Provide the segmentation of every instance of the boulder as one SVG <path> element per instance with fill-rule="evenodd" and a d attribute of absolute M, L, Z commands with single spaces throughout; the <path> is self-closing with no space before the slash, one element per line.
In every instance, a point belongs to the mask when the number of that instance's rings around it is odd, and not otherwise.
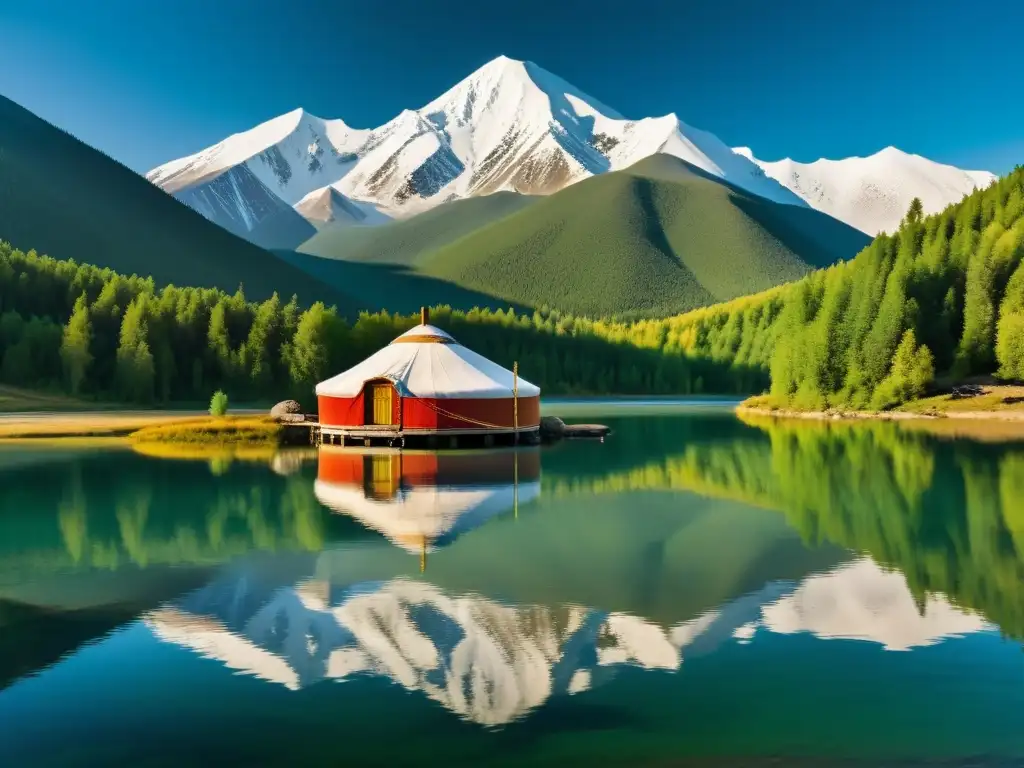
<path fill-rule="evenodd" d="M 302 420 L 302 407 L 297 401 L 291 400 L 288 400 L 277 403 L 270 411 L 270 416 L 274 419 L 280 421 L 294 422 Z"/>
<path fill-rule="evenodd" d="M 566 430 L 566 425 L 560 418 L 552 416 L 543 416 L 540 422 L 540 433 L 542 438 L 555 439 L 563 437 Z"/>

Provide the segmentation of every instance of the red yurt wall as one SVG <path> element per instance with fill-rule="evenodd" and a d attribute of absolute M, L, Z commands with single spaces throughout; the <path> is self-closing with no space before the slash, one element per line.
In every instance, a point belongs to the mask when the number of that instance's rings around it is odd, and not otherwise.
<path fill-rule="evenodd" d="M 514 427 L 514 406 L 512 398 L 483 399 L 453 399 L 399 397 L 393 396 L 393 422 L 404 430 L 453 431 L 486 430 L 479 422 L 505 429 Z M 318 397 L 319 419 L 321 424 L 328 427 L 359 427 L 365 425 L 364 395 L 360 394 L 352 398 L 341 398 L 322 396 Z M 521 429 L 531 429 L 540 424 L 540 397 L 518 398 L 518 424 Z"/>

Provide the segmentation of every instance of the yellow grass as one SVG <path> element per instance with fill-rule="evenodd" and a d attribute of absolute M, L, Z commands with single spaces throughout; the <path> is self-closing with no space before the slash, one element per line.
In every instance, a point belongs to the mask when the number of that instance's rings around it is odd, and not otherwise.
<path fill-rule="evenodd" d="M 903 428 L 925 432 L 940 437 L 955 438 L 959 437 L 992 442 L 1024 440 L 1024 386 L 985 384 L 978 396 L 953 399 L 949 393 L 920 399 L 886 412 L 852 411 L 804 411 L 777 407 L 770 396 L 750 397 L 739 406 L 738 413 L 742 419 L 761 417 L 829 420 L 844 419 L 884 419 L 898 421 Z"/>
<path fill-rule="evenodd" d="M 231 416 L 217 417 L 205 416 L 148 426 L 132 433 L 133 443 L 176 443 L 188 445 L 203 444 L 214 446 L 277 446 L 282 426 L 266 416 Z"/>
<path fill-rule="evenodd" d="M 934 414 L 971 413 L 986 412 L 1011 414 L 1018 413 L 1024 416 L 1024 386 L 1004 385 L 986 385 L 982 387 L 983 392 L 977 396 L 955 399 L 950 394 L 946 394 L 920 399 L 901 406 L 899 410 L 914 413 Z"/>
<path fill-rule="evenodd" d="M 123 437 L 148 426 L 183 420 L 181 414 L 162 412 L 83 412 L 45 413 L 0 415 L 0 439 L 53 438 Z"/>

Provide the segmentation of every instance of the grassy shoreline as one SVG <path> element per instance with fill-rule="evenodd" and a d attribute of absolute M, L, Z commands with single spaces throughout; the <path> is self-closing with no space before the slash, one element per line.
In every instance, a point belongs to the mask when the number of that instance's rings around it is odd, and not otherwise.
<path fill-rule="evenodd" d="M 924 430 L 939 437 L 962 438 L 985 441 L 1024 440 L 1024 386 L 1002 385 L 984 385 L 981 394 L 971 397 L 954 398 L 951 394 L 942 394 L 914 400 L 890 411 L 861 411 L 837 409 L 819 410 L 806 410 L 776 407 L 767 395 L 748 398 L 736 408 L 737 416 L 744 417 L 817 421 L 889 421 L 899 423 L 903 428 Z"/>
<path fill-rule="evenodd" d="M 126 440 L 134 442 L 159 442 L 257 444 L 264 445 L 279 442 L 281 427 L 264 415 L 245 414 L 216 418 L 196 412 L 151 411 L 123 412 L 51 411 L 0 415 L 0 442 L 11 442 L 55 440 Z"/>

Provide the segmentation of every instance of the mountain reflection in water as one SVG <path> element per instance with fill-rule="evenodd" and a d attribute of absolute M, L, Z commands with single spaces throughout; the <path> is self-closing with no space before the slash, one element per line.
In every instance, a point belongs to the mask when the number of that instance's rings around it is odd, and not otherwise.
<path fill-rule="evenodd" d="M 402 579 L 335 587 L 324 581 L 308 581 L 262 594 L 251 589 L 262 580 L 244 572 L 224 578 L 175 603 L 145 614 L 144 621 L 158 639 L 184 646 L 229 668 L 294 690 L 326 680 L 342 680 L 357 674 L 383 675 L 410 691 L 419 691 L 459 716 L 484 725 L 508 724 L 556 695 L 580 693 L 610 678 L 620 665 L 675 671 L 686 658 L 711 652 L 730 639 L 753 642 L 759 630 L 787 634 L 807 631 L 820 638 L 845 638 L 874 642 L 889 650 L 907 650 L 988 628 L 984 620 L 955 608 L 941 597 L 930 597 L 920 611 L 903 578 L 864 558 L 796 583 L 780 581 L 674 626 L 661 626 L 642 617 L 575 606 L 512 606 L 474 595 L 453 596 L 427 582 Z"/>

